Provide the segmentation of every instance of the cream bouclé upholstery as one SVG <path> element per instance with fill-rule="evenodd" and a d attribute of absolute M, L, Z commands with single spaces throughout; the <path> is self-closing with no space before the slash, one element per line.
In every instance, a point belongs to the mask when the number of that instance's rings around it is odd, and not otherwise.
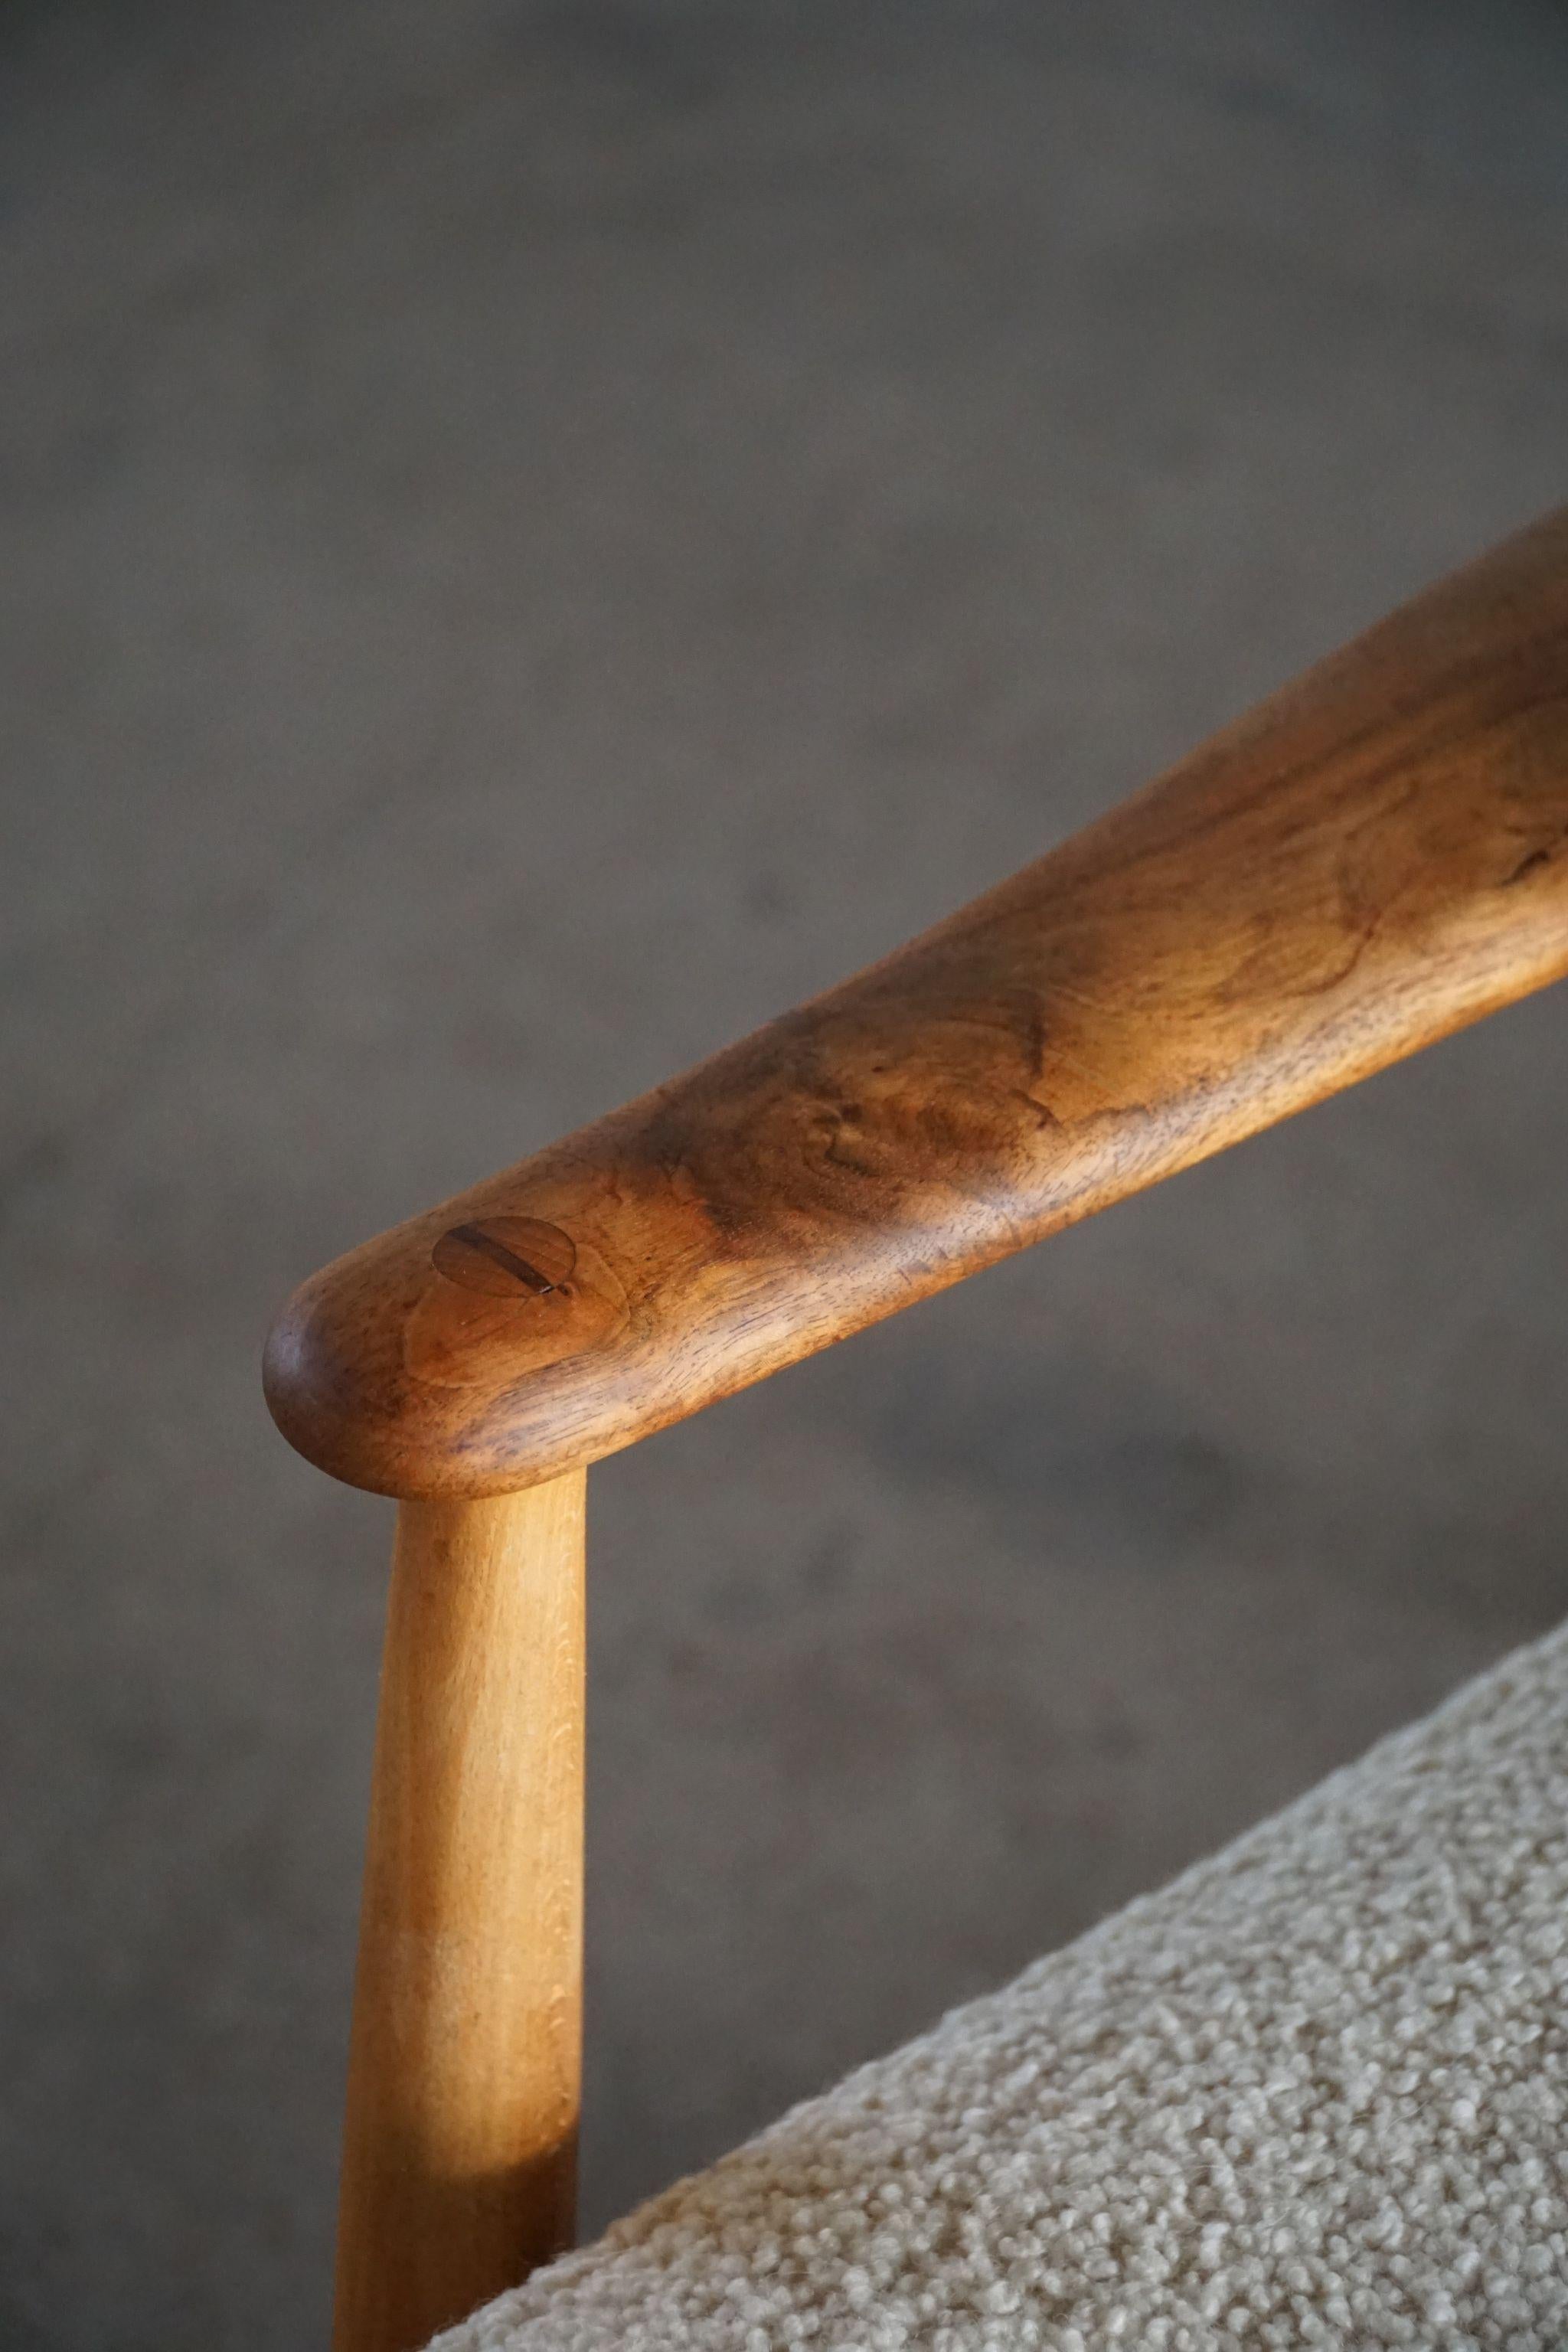
<path fill-rule="evenodd" d="M 1279 1816 L 896 2054 L 873 2064 L 438 2339 L 441 2352 L 1184 2352 L 1310 2346 L 1561 2352 L 1568 2346 L 1568 1628 L 1513 1657 Z"/>

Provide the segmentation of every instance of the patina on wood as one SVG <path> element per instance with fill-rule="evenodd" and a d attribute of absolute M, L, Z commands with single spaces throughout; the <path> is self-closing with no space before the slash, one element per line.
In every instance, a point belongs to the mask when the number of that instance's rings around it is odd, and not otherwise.
<path fill-rule="evenodd" d="M 476 1496 L 523 1486 L 605 1454 L 1278 1119 L 1559 976 L 1568 966 L 1568 520 L 1559 514 L 1414 602 L 1131 801 L 900 952 L 624 1109 L 342 1258 L 301 1288 L 276 1326 L 268 1354 L 268 1397 L 285 1435 L 335 1476 L 395 1496 Z"/>

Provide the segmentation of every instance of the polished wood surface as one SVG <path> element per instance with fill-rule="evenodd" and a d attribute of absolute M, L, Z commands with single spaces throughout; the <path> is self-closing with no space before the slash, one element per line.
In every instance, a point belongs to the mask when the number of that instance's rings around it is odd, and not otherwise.
<path fill-rule="evenodd" d="M 457 1496 L 518 1488 L 605 1454 L 1238 1139 L 1553 979 L 1568 969 L 1568 521 L 1559 515 L 1420 598 L 1115 812 L 910 947 L 651 1095 L 342 1259 L 299 1291 L 273 1331 L 267 1372 L 273 1412 L 292 1443 L 336 1476 L 389 1493 Z"/>
<path fill-rule="evenodd" d="M 416 2352 L 432 2335 L 569 2244 L 574 2234 L 580 2042 L 584 1663 L 584 1472 L 524 1493 L 479 1502 L 409 1502 L 400 1510 L 384 1654 L 354 2004 L 341 2195 L 334 2352 Z"/>

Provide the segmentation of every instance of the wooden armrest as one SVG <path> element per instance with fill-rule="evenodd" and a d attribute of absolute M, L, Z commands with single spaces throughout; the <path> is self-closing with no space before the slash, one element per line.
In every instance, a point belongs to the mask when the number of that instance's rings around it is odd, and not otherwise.
<path fill-rule="evenodd" d="M 1429 592 L 1228 730 L 1135 798 L 902 950 L 651 1094 L 332 1264 L 295 1294 L 268 1346 L 268 1396 L 281 1430 L 313 1462 L 348 1482 L 398 1496 L 476 1496 L 523 1487 L 613 1451 L 1257 1130 L 1568 971 L 1568 509 Z"/>

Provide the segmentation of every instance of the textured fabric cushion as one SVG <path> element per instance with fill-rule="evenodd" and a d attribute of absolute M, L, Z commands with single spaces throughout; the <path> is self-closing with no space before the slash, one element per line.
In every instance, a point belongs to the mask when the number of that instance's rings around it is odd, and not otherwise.
<path fill-rule="evenodd" d="M 1310 2346 L 1562 2352 L 1568 2344 L 1568 1628 L 1516 1656 L 1282 1815 L 890 2058 L 873 2064 L 437 2340 L 445 2352 L 1101 2352 Z"/>

